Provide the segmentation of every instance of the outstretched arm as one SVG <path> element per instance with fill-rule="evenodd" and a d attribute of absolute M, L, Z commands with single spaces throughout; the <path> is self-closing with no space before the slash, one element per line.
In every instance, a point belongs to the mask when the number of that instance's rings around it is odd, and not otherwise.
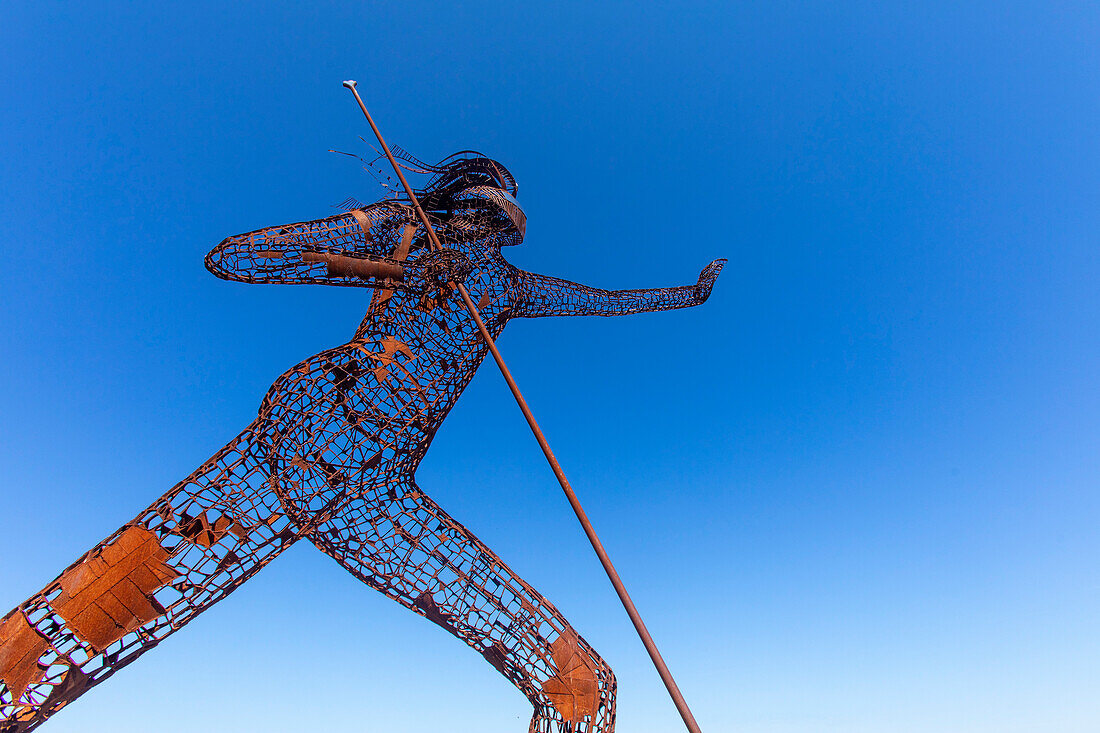
<path fill-rule="evenodd" d="M 408 256 L 417 227 L 411 223 L 412 216 L 407 207 L 384 202 L 366 208 L 318 220 L 271 227 L 227 238 L 207 255 L 205 264 L 208 270 L 220 278 L 251 283 L 310 283 L 353 286 L 378 285 L 360 274 L 340 267 L 340 263 L 349 261 L 365 266 L 389 260 L 388 265 L 400 264 Z M 401 271 L 376 267 L 380 277 L 392 277 Z"/>
<path fill-rule="evenodd" d="M 533 317 L 579 315 L 615 316 L 643 312 L 683 308 L 701 304 L 708 298 L 714 283 L 726 260 L 721 258 L 711 263 L 702 271 L 696 284 L 669 288 L 618 290 L 597 289 L 557 278 L 521 271 L 517 273 L 521 294 L 520 300 L 511 313 L 512 317 Z"/>

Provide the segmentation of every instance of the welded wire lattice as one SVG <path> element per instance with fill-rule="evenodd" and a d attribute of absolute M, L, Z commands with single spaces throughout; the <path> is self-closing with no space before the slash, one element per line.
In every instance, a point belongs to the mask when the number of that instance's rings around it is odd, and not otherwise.
<path fill-rule="evenodd" d="M 486 355 L 487 347 L 455 296 L 453 279 L 462 278 L 494 339 L 512 318 L 569 315 L 621 315 L 696 305 L 705 301 L 724 261 L 712 262 L 693 285 L 662 289 L 608 291 L 514 269 L 501 255 L 502 247 L 521 243 L 526 225 L 512 176 L 501 164 L 466 151 L 433 166 L 402 156 L 432 178 L 418 195 L 446 249 L 433 252 L 408 202 L 395 198 L 318 220 L 268 228 L 227 238 L 207 255 L 206 267 L 218 277 L 251 283 L 313 283 L 374 289 L 365 317 L 349 342 L 306 359 L 280 376 L 265 395 L 254 421 L 192 473 L 0 621 L 0 732 L 28 731 L 226 596 L 294 542 L 305 538 L 366 583 L 463 640 L 512 682 L 534 706 L 530 732 L 610 733 L 614 727 L 616 681 L 609 667 L 551 604 L 421 489 L 414 475 L 436 431 Z"/>

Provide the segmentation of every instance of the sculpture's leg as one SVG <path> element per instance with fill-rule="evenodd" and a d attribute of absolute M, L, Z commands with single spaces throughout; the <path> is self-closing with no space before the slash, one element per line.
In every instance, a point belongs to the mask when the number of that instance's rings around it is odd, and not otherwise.
<path fill-rule="evenodd" d="M 267 480 L 265 449 L 249 428 L 141 514 L 65 570 L 55 581 L 0 620 L 0 732 L 29 731 L 92 686 L 99 683 L 238 587 L 297 538 Z"/>
<path fill-rule="evenodd" d="M 616 681 L 610 668 L 585 642 L 551 603 L 513 572 L 490 549 L 419 490 L 410 479 L 377 492 L 358 497 L 307 537 L 360 579 L 442 627 L 471 646 L 518 687 L 536 707 L 529 731 L 541 733 L 612 733 L 614 726 Z"/>

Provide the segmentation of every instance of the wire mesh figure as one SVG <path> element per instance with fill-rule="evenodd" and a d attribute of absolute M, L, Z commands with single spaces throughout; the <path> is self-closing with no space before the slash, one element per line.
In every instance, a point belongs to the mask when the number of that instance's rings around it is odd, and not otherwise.
<path fill-rule="evenodd" d="M 430 167 L 404 154 L 405 160 L 433 177 L 417 195 L 446 248 L 433 252 L 407 201 L 391 199 L 319 220 L 264 229 L 224 239 L 206 258 L 207 268 L 218 277 L 251 283 L 311 283 L 374 288 L 368 311 L 349 343 L 317 354 L 280 375 L 263 400 L 255 420 L 213 457 L 0 621 L 0 732 L 29 731 L 234 590 L 294 542 L 304 537 L 364 582 L 449 631 L 479 652 L 529 699 L 535 710 L 528 730 L 534 733 L 611 733 L 614 728 L 616 683 L 612 671 L 555 607 L 421 490 L 414 475 L 435 433 L 487 353 L 487 347 L 454 295 L 454 282 L 464 282 L 495 339 L 511 318 L 569 315 L 619 315 L 692 306 L 705 301 L 725 260 L 709 264 L 694 285 L 663 289 L 606 291 L 518 270 L 504 260 L 500 248 L 522 242 L 526 219 L 515 199 L 516 181 L 502 165 L 467 150 Z"/>

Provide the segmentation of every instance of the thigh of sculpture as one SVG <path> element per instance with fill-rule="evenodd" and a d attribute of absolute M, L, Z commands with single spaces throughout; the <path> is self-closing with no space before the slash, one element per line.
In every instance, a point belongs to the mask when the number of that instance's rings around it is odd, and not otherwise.
<path fill-rule="evenodd" d="M 439 625 L 480 653 L 531 701 L 535 709 L 530 728 L 531 732 L 613 733 L 616 685 L 612 670 L 578 634 L 554 606 L 499 559 L 487 546 L 422 492 L 410 478 L 394 477 L 387 486 L 363 493 L 305 536 L 365 583 Z"/>
<path fill-rule="evenodd" d="M 92 686 L 98 684 L 238 587 L 298 537 L 269 482 L 266 441 L 255 432 L 255 423 L 132 520 L 69 567 L 58 578 L 0 620 L 0 732 L 29 731 Z"/>

